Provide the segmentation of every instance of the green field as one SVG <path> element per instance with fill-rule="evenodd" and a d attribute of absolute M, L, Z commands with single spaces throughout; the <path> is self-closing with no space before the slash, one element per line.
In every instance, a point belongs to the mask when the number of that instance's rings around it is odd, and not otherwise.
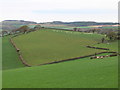
<path fill-rule="evenodd" d="M 88 58 L 76 60 L 74 61 L 65 62 L 57 64 L 46 65 L 37 67 L 24 68 L 18 69 L 13 70 L 3 71 L 3 88 L 117 88 L 118 86 L 118 61 L 117 57 L 113 57 L 109 58 L 101 59 L 96 59 L 92 60 Z"/>
<path fill-rule="evenodd" d="M 105 27 L 101 27 L 104 29 L 118 29 L 118 27 L 116 25 L 115 27 L 109 26 L 110 27 L 107 26 Z"/>
<path fill-rule="evenodd" d="M 9 38 L 11 38 L 7 36 L 3 38 L 2 39 L 2 68 L 3 70 L 12 69 L 23 67 L 24 67 L 24 66 L 19 59 L 15 49 L 10 42 Z"/>
<path fill-rule="evenodd" d="M 82 56 L 89 55 L 99 52 L 101 52 L 101 50 L 92 49 L 88 48 L 86 48 L 86 45 L 91 45 L 101 41 L 102 35 L 93 34 L 93 35 L 81 33 L 77 32 L 79 33 L 68 31 L 64 31 L 54 30 L 42 29 L 44 30 L 35 31 L 37 32 L 21 35 L 20 36 L 13 38 L 13 39 L 17 46 L 21 51 L 21 53 L 23 57 L 27 63 L 33 66 L 36 65 L 47 63 L 54 61 L 58 61 L 66 59 L 78 57 Z"/>
<path fill-rule="evenodd" d="M 67 29 L 70 30 L 68 29 L 73 30 L 74 27 L 66 27 L 68 26 L 64 27 L 58 26 L 54 26 L 52 27 L 45 27 L 48 28 L 52 28 L 63 29 Z"/>
<path fill-rule="evenodd" d="M 87 26 L 83 26 L 77 27 L 65 26 L 51 26 L 53 27 L 49 26 L 51 27 L 45 26 L 47 28 L 51 28 L 64 29 L 73 30 L 75 28 L 93 28 L 95 27 Z M 31 25 L 31 27 L 32 27 L 32 26 Z"/>
<path fill-rule="evenodd" d="M 113 42 L 99 44 L 93 46 L 105 48 L 109 48 L 111 50 L 109 51 L 114 51 L 118 52 L 118 42 L 120 41 L 111 41 Z"/>
<path fill-rule="evenodd" d="M 60 29 L 73 30 L 75 28 L 81 28 L 86 29 L 84 28 L 93 29 L 96 27 L 90 26 L 79 26 L 77 27 L 73 26 L 61 25 L 57 24 L 59 25 L 41 25 L 42 27 L 49 28 L 53 28 Z M 105 26 L 101 27 L 101 29 L 118 29 L 118 27 L 116 26 Z M 31 28 L 34 28 L 36 26 L 34 25 L 27 25 Z"/>
<path fill-rule="evenodd" d="M 2 83 L 3 88 L 117 88 L 118 86 L 118 57 L 112 57 L 101 59 L 93 59 L 87 58 L 79 59 L 72 61 L 65 62 L 54 64 L 30 67 L 24 67 L 18 58 L 18 56 L 14 48 L 9 41 L 9 37 L 4 37 L 3 40 L 3 57 L 4 55 L 3 62 L 4 62 L 3 67 L 5 68 L 3 71 L 3 85 Z M 101 38 L 104 37 L 103 35 L 82 33 L 78 32 L 65 31 L 51 30 L 40 30 L 42 31 L 32 32 L 28 34 L 21 35 L 15 38 L 14 39 L 15 42 L 20 49 L 23 56 L 25 58 L 27 53 L 29 57 L 29 59 L 24 59 L 31 63 L 33 58 L 33 60 L 39 58 L 38 57 L 43 59 L 39 59 L 45 61 L 44 57 L 48 57 L 50 55 L 45 54 L 45 51 L 52 55 L 52 54 L 60 58 L 73 57 L 72 55 L 86 55 L 91 54 L 97 52 L 102 52 L 94 49 L 89 49 L 84 46 L 88 45 L 97 46 L 101 47 L 110 48 L 111 51 L 117 51 L 118 49 L 118 44 L 117 46 L 118 41 L 110 42 L 109 44 L 103 43 L 105 44 L 97 44 L 95 43 L 101 42 Z M 42 54 L 33 57 L 32 55 L 36 55 L 36 53 L 40 53 L 40 48 L 44 54 Z M 46 60 L 48 60 L 52 61 L 52 58 L 54 57 L 50 57 L 51 59 L 47 58 Z M 103 55 L 105 54 L 100 54 Z"/>

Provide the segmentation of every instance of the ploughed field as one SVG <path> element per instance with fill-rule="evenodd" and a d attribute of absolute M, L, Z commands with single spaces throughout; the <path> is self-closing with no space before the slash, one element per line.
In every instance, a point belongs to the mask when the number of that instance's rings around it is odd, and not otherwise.
<path fill-rule="evenodd" d="M 20 52 L 24 59 L 27 63 L 28 64 L 33 66 L 43 64 L 52 62 L 57 61 L 59 61 L 72 58 L 89 55 L 94 54 L 100 52 L 101 52 L 101 50 L 86 48 L 87 45 L 91 45 L 95 44 L 99 42 L 101 42 L 101 38 L 105 36 L 101 35 L 95 34 L 86 34 L 78 32 L 66 31 L 59 30 L 47 29 L 43 29 L 41 30 L 40 30 L 26 34 L 20 35 L 16 37 L 13 38 L 13 40 L 18 48 L 20 49 Z"/>

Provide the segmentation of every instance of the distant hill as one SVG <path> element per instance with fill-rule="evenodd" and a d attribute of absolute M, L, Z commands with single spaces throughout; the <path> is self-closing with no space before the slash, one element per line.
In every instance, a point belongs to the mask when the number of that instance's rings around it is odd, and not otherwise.
<path fill-rule="evenodd" d="M 85 26 L 98 25 L 115 25 L 119 23 L 106 22 L 100 22 L 86 21 L 82 21 L 72 22 L 68 22 L 56 21 L 52 21 L 54 22 L 49 22 L 49 24 L 62 24 L 70 26 L 78 26 L 76 27 L 81 26 Z"/>
<path fill-rule="evenodd" d="M 1 22 L 0 23 L 0 29 L 5 30 L 13 30 L 18 28 L 23 25 L 34 24 L 38 24 L 35 22 L 31 21 L 17 20 L 5 20 Z"/>
<path fill-rule="evenodd" d="M 69 22 L 55 21 L 52 22 L 50 22 L 40 23 L 39 24 L 46 24 L 55 25 L 62 25 L 75 27 L 86 26 L 101 25 L 115 25 L 119 23 L 105 22 L 101 22 L 87 21 L 83 21 Z M 17 20 L 5 20 L 1 22 L 0 23 L 0 31 L 1 29 L 4 30 L 10 30 L 8 31 L 16 29 L 24 25 L 29 25 L 31 27 L 35 26 L 37 24 L 38 24 L 38 23 L 34 22 L 35 21 L 31 21 Z"/>

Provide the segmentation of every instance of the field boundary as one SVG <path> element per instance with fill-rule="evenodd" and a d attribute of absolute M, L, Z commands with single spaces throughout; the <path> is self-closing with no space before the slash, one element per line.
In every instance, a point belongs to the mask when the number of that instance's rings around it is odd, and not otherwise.
<path fill-rule="evenodd" d="M 39 64 L 38 66 L 42 65 L 46 65 L 51 64 L 58 63 L 62 62 L 75 60 L 85 58 L 92 56 L 101 54 L 106 53 L 115 53 L 117 52 L 112 52 L 104 51 L 106 52 L 102 52 L 89 55 L 78 57 L 66 59 L 58 61 L 51 62 L 49 63 Z"/>
<path fill-rule="evenodd" d="M 95 47 L 89 46 L 85 46 L 88 48 L 98 49 L 105 50 L 109 50 L 111 49 L 105 48 Z"/>
<path fill-rule="evenodd" d="M 60 30 L 69 31 L 73 31 L 73 29 L 64 29 L 60 28 L 62 29 L 58 28 L 54 28 L 44 27 L 44 29 L 51 29 Z"/>
<path fill-rule="evenodd" d="M 107 48 L 94 47 L 90 46 L 85 46 L 88 48 L 99 49 L 103 50 L 107 50 L 107 51 L 101 52 L 88 55 L 77 57 L 66 59 L 61 60 L 57 61 L 54 61 L 46 63 L 36 65 L 36 66 L 45 65 L 57 63 L 68 61 L 76 60 L 79 59 L 93 56 L 105 53 L 118 53 L 116 52 L 108 51 L 109 49 Z M 16 45 L 12 39 L 13 38 L 19 35 L 15 35 L 11 37 L 10 36 L 10 41 L 15 48 L 18 54 L 20 59 L 25 66 L 31 67 L 32 65 L 29 64 L 25 61 L 20 52 L 20 50 Z M 56 28 L 56 30 L 57 30 L 57 29 Z M 61 29 L 60 28 L 60 30 L 61 30 Z"/>
<path fill-rule="evenodd" d="M 17 37 L 16 36 L 12 36 L 11 38 L 10 36 L 10 41 L 12 45 L 13 45 L 16 50 L 19 57 L 19 58 L 24 65 L 30 67 L 32 66 L 27 63 L 26 62 L 23 58 L 20 52 L 20 49 L 18 48 L 17 47 L 13 40 L 12 39 L 13 37 Z"/>

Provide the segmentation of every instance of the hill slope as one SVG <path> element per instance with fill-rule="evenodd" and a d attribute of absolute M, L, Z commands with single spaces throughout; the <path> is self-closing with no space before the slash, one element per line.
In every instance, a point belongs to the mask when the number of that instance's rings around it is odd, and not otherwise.
<path fill-rule="evenodd" d="M 11 70 L 3 71 L 3 88 L 117 88 L 118 82 L 118 61 L 117 57 L 111 57 L 113 58 L 97 59 L 92 60 L 88 58 L 87 58 L 74 61 L 65 62 L 57 64 L 46 65 L 38 67 L 34 67 L 17 69 Z"/>
<path fill-rule="evenodd" d="M 20 52 L 27 63 L 33 66 L 36 65 L 47 63 L 49 63 L 55 61 L 59 61 L 67 59 L 72 58 L 83 56 L 94 54 L 102 51 L 100 50 L 88 48 L 85 46 L 90 45 L 100 42 L 102 37 L 104 37 L 104 36 L 96 34 L 91 35 L 78 32 L 66 31 L 54 30 L 44 29 L 43 29 L 41 30 L 27 34 L 21 35 L 13 38 L 14 41 L 16 45 L 20 50 Z"/>
<path fill-rule="evenodd" d="M 39 66 L 18 68 L 13 69 L 9 70 L 3 70 L 3 88 L 117 88 L 118 86 L 118 57 L 108 57 L 110 58 L 98 59 L 89 59 L 91 58 L 78 59 L 74 61 L 65 62 L 54 64 Z M 89 34 L 84 34 L 83 33 L 84 37 L 91 39 L 90 37 L 92 36 L 92 41 L 93 39 L 95 44 L 98 40 L 99 40 L 101 36 L 100 37 Z M 117 42 L 111 42 L 108 47 L 113 51 L 116 51 L 118 48 L 117 44 L 116 46 Z M 13 67 L 10 65 L 18 65 L 16 64 L 11 64 L 7 59 L 7 61 L 3 62 L 7 64 L 4 64 Z M 99 44 L 99 46 L 103 47 L 107 47 L 107 45 L 105 44 Z M 2 48 L 7 52 L 8 48 L 10 51 L 11 46 L 7 48 Z M 74 33 L 70 33 L 74 36 L 73 34 L 76 36 L 80 34 L 76 32 Z M 7 41 L 8 42 L 3 44 L 6 46 L 10 44 L 11 43 Z M 15 63 L 17 59 L 13 58 L 12 58 L 8 60 L 14 60 Z M 10 39 L 4 37 L 5 41 Z M 86 45 L 87 43 L 88 42 L 84 43 L 81 45 Z M 68 33 L 60 32 L 66 35 Z M 16 55 L 17 54 L 11 53 L 12 55 Z M 8 52 L 7 54 L 3 54 L 5 55 L 9 54 Z M 61 33 L 59 32 L 54 32 L 57 33 Z M 15 50 L 13 49 L 12 49 L 13 52 Z M 89 44 L 91 44 L 90 41 Z M 30 35 L 29 33 L 28 35 Z M 21 67 L 21 65 L 19 66 Z"/>
<path fill-rule="evenodd" d="M 1 22 L 0 23 L 0 29 L 4 30 L 8 30 L 8 31 L 16 29 L 22 26 L 23 25 L 34 24 L 38 24 L 35 22 L 31 21 L 17 20 L 5 20 Z"/>
<path fill-rule="evenodd" d="M 24 66 L 19 59 L 18 55 L 17 54 L 15 49 L 10 42 L 9 38 L 11 38 L 7 36 L 7 37 L 2 38 L 2 69 L 5 70 L 19 68 L 24 67 Z"/>

